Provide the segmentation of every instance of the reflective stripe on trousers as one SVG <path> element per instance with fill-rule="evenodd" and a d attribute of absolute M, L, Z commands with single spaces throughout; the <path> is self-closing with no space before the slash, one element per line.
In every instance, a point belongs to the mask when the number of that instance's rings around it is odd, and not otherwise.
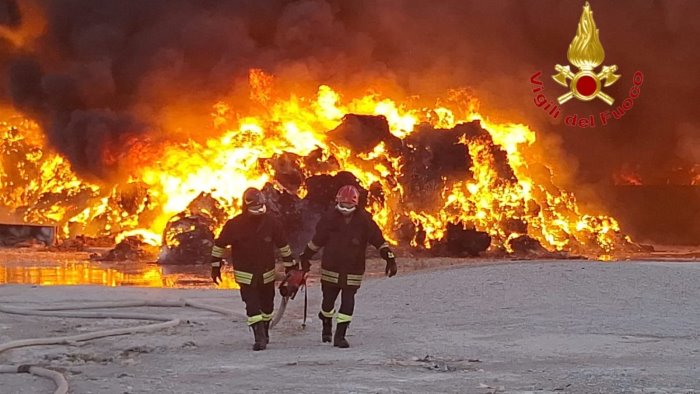
<path fill-rule="evenodd" d="M 251 285 L 253 282 L 254 274 L 248 272 L 242 271 L 234 270 L 234 275 L 235 281 L 239 284 Z M 262 280 L 263 284 L 267 284 L 275 281 L 275 270 L 273 269 L 262 274 Z"/>
<path fill-rule="evenodd" d="M 324 281 L 332 283 L 338 284 L 339 280 L 339 273 L 331 271 L 325 269 L 321 269 L 321 280 Z"/>
<path fill-rule="evenodd" d="M 260 314 L 253 316 L 249 316 L 247 319 L 247 323 L 248 325 L 252 325 L 259 322 L 264 321 L 264 318 L 262 314 Z"/>
<path fill-rule="evenodd" d="M 329 283 L 341 285 L 345 285 L 359 287 L 361 286 L 363 275 L 359 274 L 350 274 L 342 275 L 336 272 L 324 269 L 321 269 L 321 280 Z M 345 283 L 342 283 L 343 275 L 345 278 Z"/>
<path fill-rule="evenodd" d="M 336 320 L 338 324 L 342 323 L 346 323 L 351 321 L 352 319 L 352 315 L 342 314 L 344 313 L 338 313 Z"/>

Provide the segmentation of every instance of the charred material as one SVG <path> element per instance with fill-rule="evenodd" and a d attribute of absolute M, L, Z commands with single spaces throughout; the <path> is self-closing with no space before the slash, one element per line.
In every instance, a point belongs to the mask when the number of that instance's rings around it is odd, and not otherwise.
<path fill-rule="evenodd" d="M 200 193 L 188 206 L 186 210 L 172 217 L 166 225 L 162 238 L 162 247 L 158 262 L 162 264 L 200 264 L 209 262 L 214 239 L 214 230 L 221 227 L 228 220 L 228 215 L 219 202 L 208 193 Z"/>
<path fill-rule="evenodd" d="M 304 172 L 300 164 L 301 160 L 301 157 L 292 153 L 287 152 L 273 157 L 269 159 L 263 159 L 262 163 L 266 168 L 268 173 L 275 173 L 275 179 L 282 188 L 291 193 L 296 194 L 304 181 Z"/>
<path fill-rule="evenodd" d="M 150 203 L 151 197 L 148 191 L 148 185 L 141 183 L 128 183 L 128 184 L 120 186 L 118 194 L 114 198 L 115 202 L 126 212 L 132 215 L 140 213 L 146 208 L 150 207 Z"/>
<path fill-rule="evenodd" d="M 334 205 L 336 194 L 339 188 L 345 185 L 352 185 L 358 188 L 360 195 L 359 206 L 363 207 L 367 206 L 369 191 L 361 186 L 359 180 L 351 173 L 346 171 L 342 171 L 333 176 L 325 174 L 312 176 L 306 180 L 307 192 L 305 199 L 312 203 L 320 206 L 324 209 Z M 375 196 L 372 198 L 379 198 L 379 196 Z"/>
<path fill-rule="evenodd" d="M 327 133 L 335 146 L 369 158 L 359 165 L 382 177 L 381 181 L 362 186 L 355 174 L 341 170 L 338 158 L 333 156 L 333 150 L 318 149 L 305 156 L 286 152 L 258 160 L 259 169 L 274 176 L 274 181 L 262 187 L 269 213 L 279 219 L 286 231 L 293 250 L 298 254 L 310 238 L 321 214 L 335 205 L 335 195 L 341 186 L 354 184 L 360 191 L 359 205 L 374 213 L 389 209 L 392 235 L 401 245 L 432 245 L 430 253 L 438 255 L 477 256 L 488 249 L 492 241 L 488 233 L 465 227 L 460 223 L 448 224 L 443 240 L 427 239 L 428 234 L 408 213 L 444 209 L 449 216 L 456 210 L 472 209 L 450 204 L 444 198 L 445 190 L 455 183 L 469 181 L 475 168 L 486 165 L 496 177 L 496 187 L 517 182 L 506 153 L 478 121 L 459 124 L 451 129 L 437 129 L 423 124 L 402 140 L 391 134 L 386 118 L 379 116 L 345 115 L 341 124 Z M 149 223 L 153 199 L 145 183 L 127 183 L 101 195 L 88 188 L 75 191 L 69 195 L 45 193 L 32 208 L 34 212 L 51 212 L 50 207 L 61 206 L 74 217 L 90 201 L 98 200 L 116 209 L 105 209 L 88 221 L 68 222 L 65 226 L 73 236 L 87 232 L 101 236 L 109 236 L 132 228 L 121 228 L 122 216 L 137 219 L 140 225 Z M 225 208 L 219 200 L 204 192 L 196 197 L 183 212 L 171 218 L 162 235 L 162 253 L 158 261 L 163 264 L 197 264 L 209 262 L 215 234 L 230 217 L 229 211 L 241 208 L 235 204 Z M 528 234 L 528 223 L 523 218 L 541 209 L 534 200 L 517 207 L 516 213 L 493 221 L 505 234 Z M 547 251 L 535 238 L 524 236 L 513 239 L 504 247 L 502 238 L 494 240 L 498 245 L 517 254 L 546 255 Z M 141 258 L 137 245 L 130 241 L 118 245 L 105 259 Z M 377 164 L 387 169 L 402 169 L 392 172 L 375 169 Z M 305 198 L 299 198 L 302 187 L 306 189 Z M 400 189 L 400 198 L 392 195 Z"/>
<path fill-rule="evenodd" d="M 580 255 L 572 254 L 568 252 L 552 251 L 547 250 L 539 241 L 528 235 L 519 235 L 508 240 L 508 245 L 512 251 L 511 256 L 522 258 L 553 259 L 582 259 L 586 257 Z"/>
<path fill-rule="evenodd" d="M 207 225 L 211 228 L 223 225 L 228 218 L 225 210 L 219 201 L 214 198 L 208 193 L 200 193 L 188 206 L 185 211 L 181 214 L 185 216 L 200 216 L 207 219 L 206 220 Z"/>
<path fill-rule="evenodd" d="M 455 126 L 450 132 L 462 136 L 467 144 L 473 143 L 477 143 L 481 146 L 487 147 L 487 154 L 493 158 L 494 169 L 499 179 L 509 182 L 517 182 L 517 179 L 508 161 L 507 152 L 498 145 L 495 144 L 490 133 L 482 127 L 480 121 L 475 121 L 468 123 L 462 123 Z"/>
<path fill-rule="evenodd" d="M 525 255 L 528 254 L 534 254 L 543 255 L 549 253 L 542 245 L 539 241 L 527 235 L 520 235 L 520 236 L 512 238 L 508 240 L 508 245 L 515 254 Z"/>
<path fill-rule="evenodd" d="M 391 134 L 387 120 L 384 116 L 378 116 L 349 114 L 344 116 L 341 124 L 337 127 L 329 132 L 329 136 L 333 141 L 349 148 L 356 153 L 369 153 L 379 144 L 383 142 L 389 152 L 400 152 L 402 144 L 400 139 Z"/>
<path fill-rule="evenodd" d="M 321 174 L 339 171 L 341 168 L 340 164 L 336 158 L 320 148 L 310 151 L 308 155 L 301 159 L 306 174 Z"/>
<path fill-rule="evenodd" d="M 91 248 L 109 248 L 114 246 L 114 237 L 93 237 L 82 235 L 77 235 L 77 236 L 63 240 L 53 248 L 53 250 L 64 251 L 82 251 Z"/>
<path fill-rule="evenodd" d="M 470 155 L 470 143 L 482 147 L 476 154 L 488 155 L 495 164 L 496 173 L 501 182 L 513 182 L 517 180 L 507 160 L 506 152 L 494 143 L 491 136 L 478 121 L 460 124 L 452 129 L 435 129 L 426 125 L 421 126 L 402 141 L 391 134 L 386 119 L 382 116 L 368 116 L 351 114 L 345 116 L 342 123 L 328 134 L 335 143 L 362 154 L 372 152 L 375 146 L 383 142 L 386 151 L 401 155 L 403 168 L 401 183 L 404 187 L 406 202 L 411 209 L 433 209 L 446 184 L 470 178 L 473 161 Z M 322 213 L 333 206 L 336 192 L 342 186 L 348 184 L 356 186 L 360 191 L 360 205 L 372 209 L 385 209 L 385 198 L 382 184 L 369 184 L 369 190 L 363 188 L 358 180 L 352 173 L 343 171 L 331 176 L 323 171 L 325 165 L 331 172 L 338 163 L 333 156 L 325 156 L 324 151 L 318 150 L 304 158 L 299 158 L 293 155 L 281 155 L 266 163 L 274 169 L 277 183 L 289 190 L 297 187 L 299 176 L 305 172 L 315 174 L 304 179 L 307 193 L 303 201 L 284 201 L 290 197 L 271 188 L 266 193 L 271 211 L 280 217 L 287 230 L 295 250 L 297 241 L 302 245 L 304 236 L 311 233 L 316 222 Z M 448 225 L 445 239 L 440 242 L 434 252 L 459 256 L 476 256 L 488 249 L 492 241 L 488 233 L 463 228 L 461 224 Z M 412 241 L 421 246 L 427 234 L 404 216 L 397 224 L 396 235 L 400 241 Z M 503 224 L 516 231 L 527 232 L 527 223 L 516 220 Z M 386 160 L 381 155 L 375 160 Z"/>
<path fill-rule="evenodd" d="M 112 249 L 102 255 L 98 254 L 91 254 L 90 259 L 98 261 L 122 261 L 149 260 L 153 260 L 157 254 L 157 248 L 144 242 L 138 236 L 132 236 L 126 238 L 119 243 Z"/>
<path fill-rule="evenodd" d="M 460 142 L 461 133 L 451 130 L 435 129 L 427 125 L 422 125 L 404 140 L 409 150 L 404 157 L 403 175 L 400 180 L 405 189 L 406 195 L 411 197 L 409 203 L 414 209 L 427 208 L 435 204 L 435 198 L 443 189 L 446 181 L 450 182 L 460 180 L 470 176 L 470 168 L 472 164 L 467 146 Z"/>
<path fill-rule="evenodd" d="M 487 250 L 491 243 L 491 237 L 488 233 L 476 230 L 472 228 L 466 228 L 460 224 L 453 224 L 451 223 L 446 226 L 446 235 L 444 240 L 447 250 L 451 255 L 461 257 L 467 256 L 476 257 L 481 253 Z"/>
<path fill-rule="evenodd" d="M 272 185 L 268 183 L 261 189 L 265 196 L 268 212 L 277 218 L 283 225 L 288 234 L 293 234 L 299 231 L 302 226 L 302 213 L 306 205 L 302 199 L 295 195 L 291 194 L 286 191 L 281 192 L 275 189 Z"/>
<path fill-rule="evenodd" d="M 426 124 L 422 124 L 403 141 L 411 148 L 411 153 L 406 159 L 406 174 L 412 174 L 422 170 L 425 177 L 436 178 L 447 176 L 449 181 L 453 176 L 457 180 L 464 179 L 464 175 L 468 172 L 472 164 L 467 146 L 460 140 L 467 132 L 475 134 L 476 130 L 470 131 L 479 127 L 477 122 L 464 125 L 459 125 L 453 129 L 436 129 Z"/>
<path fill-rule="evenodd" d="M 494 143 L 491 136 L 481 125 L 478 121 L 456 125 L 453 129 L 437 129 L 425 124 L 421 125 L 412 133 L 403 140 L 409 152 L 404 154 L 404 162 L 403 173 L 400 180 L 405 189 L 406 195 L 410 196 L 410 204 L 415 208 L 431 208 L 435 201 L 435 197 L 443 190 L 446 184 L 470 179 L 473 175 L 471 171 L 474 159 L 471 155 L 469 145 L 474 144 L 487 149 L 476 153 L 491 156 L 498 179 L 504 182 L 516 182 L 517 180 L 507 158 L 507 153 Z"/>
<path fill-rule="evenodd" d="M 160 256 L 158 262 L 162 264 L 201 264 L 209 261 L 214 239 L 214 234 L 212 230 L 214 225 L 212 218 L 203 214 L 191 214 L 184 216 L 174 216 L 167 224 L 163 234 L 163 240 L 162 251 Z"/>

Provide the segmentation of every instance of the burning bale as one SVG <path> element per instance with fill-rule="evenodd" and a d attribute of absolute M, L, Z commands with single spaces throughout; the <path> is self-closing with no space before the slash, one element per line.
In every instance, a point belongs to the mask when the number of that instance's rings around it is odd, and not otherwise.
<path fill-rule="evenodd" d="M 465 228 L 461 225 L 450 223 L 447 227 L 445 241 L 447 250 L 451 255 L 461 257 L 467 256 L 474 257 L 487 250 L 491 243 L 491 238 L 488 233 L 482 231 L 478 231 L 473 228 Z"/>
<path fill-rule="evenodd" d="M 510 255 L 511 257 L 527 259 L 584 259 L 585 256 L 573 254 L 569 251 L 552 251 L 548 250 L 537 240 L 527 235 L 518 235 L 520 236 L 515 236 L 508 240 L 506 247 L 510 249 Z"/>
<path fill-rule="evenodd" d="M 407 195 L 412 197 L 407 201 L 412 209 L 434 209 L 435 197 L 444 191 L 447 185 L 471 180 L 476 182 L 481 174 L 475 174 L 475 159 L 488 158 L 492 164 L 494 183 L 515 183 L 517 179 L 508 163 L 506 152 L 493 142 L 491 135 L 477 121 L 457 125 L 451 129 L 435 129 L 428 125 L 422 125 L 404 140 L 410 150 L 405 153 L 405 163 L 400 180 Z"/>
<path fill-rule="evenodd" d="M 379 144 L 384 144 L 388 152 L 396 154 L 401 151 L 402 143 L 400 139 L 391 134 L 387 120 L 384 116 L 375 116 L 352 114 L 348 114 L 343 117 L 340 125 L 334 129 L 328 132 L 331 139 L 340 145 L 347 146 L 354 154 L 368 154 L 374 150 Z"/>
<path fill-rule="evenodd" d="M 128 181 L 91 183 L 74 173 L 66 159 L 45 146 L 39 127 L 30 123 L 15 125 L 6 124 L 5 137 L 0 143 L 1 163 L 11 163 L 15 158 L 26 163 L 19 170 L 0 173 L 3 190 L 22 191 L 2 196 L 4 205 L 23 220 L 40 218 L 57 224 L 61 236 L 117 236 L 120 242 L 125 236 L 139 234 L 150 243 L 162 243 L 161 263 L 206 263 L 214 236 L 228 218 L 240 211 L 242 193 L 249 186 L 261 187 L 268 200 L 270 212 L 280 218 L 290 236 L 293 249 L 298 252 L 308 240 L 321 213 L 332 206 L 336 191 L 344 184 L 354 184 L 361 189 L 361 204 L 369 210 L 388 238 L 402 246 L 429 249 L 455 255 L 477 255 L 491 246 L 500 250 L 528 248 L 527 244 L 508 245 L 514 234 L 526 235 L 547 250 L 583 250 L 595 255 L 607 254 L 628 244 L 615 219 L 581 213 L 573 195 L 557 188 L 547 167 L 536 160 L 528 164 L 523 146 L 535 142 L 534 132 L 524 125 L 488 123 L 469 102 L 450 99 L 437 106 L 401 105 L 374 94 L 345 101 L 327 85 L 319 87 L 316 98 L 280 95 L 275 89 L 274 79 L 260 70 L 249 71 L 250 96 L 255 105 L 247 109 L 224 102 L 214 103 L 212 128 L 196 138 L 167 140 L 139 151 L 145 156 L 157 150 L 157 156 L 129 161 L 134 147 L 148 145 L 149 139 L 127 134 L 128 148 L 121 153 L 115 143 L 102 156 L 130 163 Z M 252 111 L 233 113 L 233 108 Z"/>
<path fill-rule="evenodd" d="M 462 224 L 449 223 L 446 227 L 445 236 L 432 244 L 430 249 L 424 250 L 421 246 L 426 241 L 426 231 L 420 227 L 411 229 L 410 233 L 415 235 L 413 240 L 416 247 L 416 251 L 428 252 L 429 255 L 436 256 L 469 257 L 477 257 L 488 250 L 492 243 L 492 238 L 487 232 L 479 231 L 470 226 Z"/>
<path fill-rule="evenodd" d="M 614 138 L 580 138 L 579 133 L 539 135 L 528 125 L 504 121 L 506 116 L 528 119 L 520 105 L 526 101 L 512 90 L 525 79 L 513 73 L 513 80 L 503 74 L 517 57 L 527 62 L 548 57 L 523 47 L 518 29 L 503 29 L 505 40 L 479 36 L 494 19 L 524 14 L 519 1 L 493 9 L 466 2 L 396 2 L 378 7 L 340 1 L 276 1 L 267 3 L 231 1 L 133 1 L 128 12 L 119 12 L 119 1 L 63 1 L 3 1 L 2 35 L 0 161 L 0 209 L 10 211 L 9 222 L 56 224 L 59 239 L 82 235 L 114 238 L 137 229 L 159 239 L 171 217 L 187 218 L 187 205 L 200 193 L 211 193 L 229 217 L 240 210 L 240 196 L 247 186 L 263 187 L 267 182 L 286 194 L 282 216 L 290 227 L 306 215 L 307 204 L 326 204 L 312 179 L 349 170 L 368 193 L 366 205 L 391 241 L 430 249 L 446 239 L 448 223 L 468 223 L 490 236 L 494 247 L 506 249 L 513 234 L 526 234 L 549 251 L 582 251 L 591 256 L 609 255 L 629 245 L 617 222 L 554 183 L 562 174 L 544 175 L 537 167 L 550 167 L 564 149 L 571 149 L 580 165 L 580 177 L 604 185 L 605 172 L 630 163 L 622 178 L 639 185 L 673 167 L 694 168 L 687 182 L 697 182 L 697 128 L 686 117 L 697 91 L 692 83 L 677 84 L 695 74 L 674 72 L 675 62 L 669 62 L 661 74 L 683 88 L 673 91 L 691 100 L 650 100 L 645 104 L 660 109 L 634 112 L 639 116 L 627 128 L 610 121 L 609 127 L 621 128 Z M 680 45 L 663 45 L 658 48 L 669 60 L 690 52 L 695 25 L 682 19 L 698 6 L 662 6 L 642 7 L 642 15 L 669 14 L 649 32 L 651 38 L 676 38 Z M 632 138 L 641 124 L 674 120 L 679 124 L 670 135 L 664 127 L 646 128 L 648 138 Z M 544 38 L 550 25 L 534 22 L 534 10 L 526 22 L 533 35 Z M 486 95 L 495 113 L 481 113 L 475 91 Z M 669 226 L 676 233 L 694 225 L 690 214 Z M 556 9 L 546 19 L 561 29 L 568 25 Z M 527 224 L 526 231 L 512 229 L 510 218 Z M 623 158 L 611 144 L 628 144 Z M 624 17 L 619 23 L 630 28 L 637 19 Z M 642 220 L 640 226 L 670 232 Z M 397 20 L 420 21 L 395 28 Z M 634 73 L 635 84 L 643 79 L 642 72 Z M 620 59 L 622 65 L 635 64 L 630 59 Z M 632 69 L 621 74 L 632 78 Z"/>
<path fill-rule="evenodd" d="M 411 152 L 406 158 L 407 170 L 404 174 L 414 176 L 421 175 L 427 178 L 432 178 L 445 176 L 459 180 L 463 179 L 464 174 L 469 172 L 472 164 L 467 146 L 459 141 L 473 128 L 479 128 L 478 124 L 472 123 L 468 125 L 459 125 L 453 129 L 436 129 L 426 124 L 420 125 L 418 129 L 406 138 L 405 143 L 410 147 Z"/>
<path fill-rule="evenodd" d="M 162 264 L 202 264 L 210 261 L 211 252 L 214 242 L 214 235 L 212 229 L 212 219 L 202 214 L 197 215 L 175 216 L 169 221 L 163 234 L 163 238 L 162 253 L 157 261 Z"/>
<path fill-rule="evenodd" d="M 162 251 L 158 261 L 162 264 L 201 264 L 209 262 L 214 240 L 214 229 L 222 226 L 228 218 L 226 213 L 220 203 L 209 194 L 201 193 L 196 199 L 191 202 L 187 209 L 180 214 L 172 217 L 167 224 L 162 236 Z"/>
<path fill-rule="evenodd" d="M 268 183 L 261 189 L 266 199 L 267 208 L 270 213 L 278 219 L 286 231 L 290 244 L 294 251 L 300 253 L 307 241 L 309 240 L 304 237 L 310 230 L 310 224 L 307 218 L 312 208 L 308 203 L 297 196 L 286 191 L 278 191 L 272 185 Z"/>
<path fill-rule="evenodd" d="M 540 242 L 533 238 L 526 235 L 519 235 L 521 236 L 514 237 L 508 240 L 507 246 L 512 250 L 514 254 L 523 256 L 530 255 L 545 255 L 551 253 L 545 249 Z"/>
<path fill-rule="evenodd" d="M 286 152 L 280 155 L 276 155 L 271 159 L 264 159 L 263 163 L 270 166 L 269 171 L 275 174 L 275 179 L 284 189 L 296 194 L 303 183 L 304 179 L 303 170 L 299 163 L 300 157 L 291 153 Z"/>
<path fill-rule="evenodd" d="M 140 237 L 134 236 L 130 236 L 118 243 L 114 248 L 103 254 L 91 254 L 90 259 L 98 261 L 141 261 L 146 260 L 150 261 L 154 260 L 158 253 L 158 248 L 143 241 Z"/>

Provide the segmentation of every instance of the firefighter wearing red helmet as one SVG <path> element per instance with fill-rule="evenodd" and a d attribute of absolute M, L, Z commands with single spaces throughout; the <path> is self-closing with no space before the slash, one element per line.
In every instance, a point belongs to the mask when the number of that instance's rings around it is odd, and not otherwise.
<path fill-rule="evenodd" d="M 396 275 L 397 269 L 394 254 L 385 240 L 379 227 L 367 211 L 358 207 L 360 193 L 355 186 L 347 185 L 340 188 L 336 197 L 336 206 L 319 220 L 315 234 L 299 257 L 304 271 L 309 271 L 310 260 L 320 248 L 324 248 L 321 265 L 322 306 L 318 316 L 322 322 L 322 342 L 333 342 L 334 347 L 347 348 L 349 344 L 345 337 L 354 312 L 355 295 L 361 284 L 365 270 L 365 254 L 368 243 L 375 246 L 386 263 L 386 275 L 390 277 Z M 334 337 L 332 331 L 332 317 L 336 315 L 335 304 L 339 294 L 342 300 L 336 318 L 336 331 Z"/>
<path fill-rule="evenodd" d="M 275 292 L 275 250 L 277 248 L 287 272 L 298 265 L 294 260 L 286 236 L 280 223 L 267 213 L 264 196 L 260 190 L 251 187 L 243 193 L 243 212 L 226 222 L 212 250 L 212 280 L 218 284 L 221 279 L 221 265 L 226 246 L 231 246 L 232 251 L 231 255 L 235 280 L 240 286 L 240 294 L 246 306 L 247 322 L 253 331 L 255 340 L 253 350 L 264 350 L 269 342 L 269 327 L 273 311 Z"/>

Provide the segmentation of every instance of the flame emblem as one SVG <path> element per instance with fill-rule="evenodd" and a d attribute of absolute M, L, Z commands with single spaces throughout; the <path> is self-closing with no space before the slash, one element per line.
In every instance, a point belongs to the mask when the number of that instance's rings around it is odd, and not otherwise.
<path fill-rule="evenodd" d="M 604 62 L 605 53 L 599 38 L 599 31 L 596 26 L 593 17 L 593 12 L 588 2 L 586 2 L 578 25 L 576 34 L 568 49 L 567 56 L 569 62 L 578 68 L 578 72 L 573 72 L 569 65 L 563 66 L 558 64 L 554 67 L 558 74 L 551 76 L 557 83 L 571 90 L 557 98 L 560 105 L 574 97 L 583 101 L 589 101 L 598 98 L 611 106 L 614 102 L 614 98 L 601 91 L 602 86 L 606 87 L 615 83 L 621 76 L 616 74 L 617 65 L 603 66 L 600 72 L 593 71 Z"/>

